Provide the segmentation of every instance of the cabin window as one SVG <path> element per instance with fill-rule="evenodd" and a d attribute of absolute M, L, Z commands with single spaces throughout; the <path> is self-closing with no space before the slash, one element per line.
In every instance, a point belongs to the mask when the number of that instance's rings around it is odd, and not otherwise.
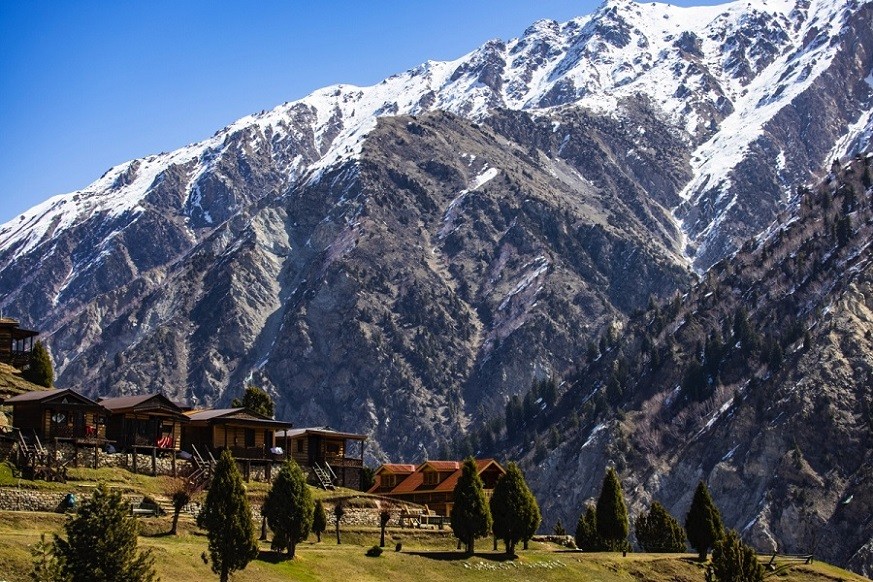
<path fill-rule="evenodd" d="M 269 448 L 268 449 L 273 447 L 273 434 L 270 430 L 265 430 L 264 433 L 264 442 L 265 448 Z"/>
<path fill-rule="evenodd" d="M 304 452 L 304 443 L 303 439 L 298 439 L 296 442 L 296 450 L 299 454 Z"/>
<path fill-rule="evenodd" d="M 439 483 L 438 473 L 435 471 L 428 471 L 424 472 L 423 479 L 425 485 L 435 485 Z"/>
<path fill-rule="evenodd" d="M 340 450 L 340 448 L 339 444 L 335 443 L 329 443 L 327 444 L 326 445 L 326 452 L 329 454 L 338 454 Z"/>
<path fill-rule="evenodd" d="M 394 487 L 396 484 L 396 475 L 390 474 L 386 474 L 381 476 L 381 485 L 384 487 Z"/>
<path fill-rule="evenodd" d="M 244 438 L 246 447 L 255 447 L 255 430 L 247 428 L 248 429 L 244 429 Z"/>

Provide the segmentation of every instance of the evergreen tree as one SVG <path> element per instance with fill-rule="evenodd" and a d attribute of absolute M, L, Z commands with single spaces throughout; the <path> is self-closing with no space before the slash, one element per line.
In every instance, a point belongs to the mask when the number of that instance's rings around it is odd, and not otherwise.
<path fill-rule="evenodd" d="M 248 385 L 245 389 L 242 399 L 236 398 L 232 399 L 232 407 L 237 408 L 244 408 L 248 410 L 262 415 L 268 418 L 273 418 L 274 414 L 274 403 L 272 399 L 266 391 L 254 385 Z"/>
<path fill-rule="evenodd" d="M 477 470 L 476 462 L 472 457 L 468 457 L 463 463 L 461 475 L 454 489 L 454 502 L 450 515 L 450 524 L 456 538 L 465 544 L 467 554 L 474 553 L 474 542 L 476 538 L 488 536 L 492 525 L 492 520 L 483 489 L 483 484 Z"/>
<path fill-rule="evenodd" d="M 316 534 L 318 543 L 321 541 L 321 534 L 326 531 L 327 523 L 327 516 L 321 500 L 320 499 L 315 501 L 315 506 L 312 527 L 312 531 Z"/>
<path fill-rule="evenodd" d="M 686 551 L 686 538 L 684 530 L 677 520 L 669 513 L 663 505 L 656 501 L 652 505 L 648 513 L 644 512 L 637 519 L 635 523 L 636 536 L 644 551 L 655 553 L 663 552 L 677 553 Z"/>
<path fill-rule="evenodd" d="M 708 551 L 724 534 L 720 513 L 714 503 L 704 482 L 700 481 L 695 491 L 691 506 L 685 520 L 685 528 L 688 540 L 692 548 L 698 551 L 700 561 L 704 561 Z"/>
<path fill-rule="evenodd" d="M 493 532 L 497 538 L 502 539 L 505 545 L 507 555 L 514 556 L 517 542 L 529 540 L 535 533 L 541 522 L 541 514 L 536 500 L 529 488 L 520 469 L 514 462 L 510 462 L 507 467 L 507 472 L 498 480 L 490 501 L 490 510 L 493 520 Z"/>
<path fill-rule="evenodd" d="M 744 543 L 736 531 L 730 529 L 724 537 L 715 543 L 712 554 L 712 562 L 708 565 L 705 578 L 707 582 L 762 582 L 764 578 L 764 568 L 759 562 L 753 549 Z"/>
<path fill-rule="evenodd" d="M 578 521 L 575 533 L 575 542 L 578 549 L 590 552 L 602 551 L 606 546 L 597 531 L 597 520 L 596 509 L 594 505 L 588 505 L 585 512 L 581 515 Z"/>
<path fill-rule="evenodd" d="M 360 490 L 365 492 L 372 488 L 375 484 L 375 472 L 373 468 L 364 466 L 362 470 L 361 475 Z"/>
<path fill-rule="evenodd" d="M 245 568 L 249 562 L 257 556 L 258 549 L 252 515 L 240 473 L 229 450 L 224 450 L 216 464 L 213 478 L 203 507 L 198 517 L 198 525 L 207 531 L 209 553 L 213 572 L 219 575 L 221 582 L 227 582 L 231 573 Z"/>
<path fill-rule="evenodd" d="M 311 493 L 306 483 L 306 478 L 301 469 L 293 459 L 289 459 L 283 465 L 264 501 L 262 512 L 267 520 L 267 524 L 274 533 L 272 548 L 276 551 L 281 551 L 287 547 L 289 557 L 294 558 L 297 544 L 306 539 L 313 524 L 314 506 Z"/>
<path fill-rule="evenodd" d="M 154 568 L 154 559 L 149 551 L 137 552 L 137 524 L 134 518 L 128 516 L 128 507 L 120 492 L 110 492 L 103 483 L 94 492 L 90 500 L 83 502 L 76 515 L 68 519 L 64 526 L 67 539 L 56 536 L 54 542 L 54 552 L 62 574 L 61 579 L 71 582 L 137 582 L 158 580 Z"/>
<path fill-rule="evenodd" d="M 610 467 L 604 479 L 600 495 L 597 502 L 596 511 L 596 522 L 597 532 L 611 550 L 622 550 L 626 548 L 629 530 L 628 515 L 619 478 L 614 468 Z"/>
<path fill-rule="evenodd" d="M 48 351 L 41 341 L 37 341 L 34 345 L 31 351 L 29 365 L 23 374 L 24 379 L 32 383 L 49 388 L 53 387 L 54 375 L 52 361 Z"/>

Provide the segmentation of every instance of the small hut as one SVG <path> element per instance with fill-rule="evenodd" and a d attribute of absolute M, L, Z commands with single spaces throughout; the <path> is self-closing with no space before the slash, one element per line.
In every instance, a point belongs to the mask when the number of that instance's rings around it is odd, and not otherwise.
<path fill-rule="evenodd" d="M 289 422 L 274 420 L 243 408 L 229 408 L 227 409 L 210 409 L 190 411 L 186 413 L 190 422 L 185 427 L 183 433 L 183 447 L 188 450 L 195 448 L 203 455 L 207 450 L 214 453 L 228 448 L 237 460 L 272 460 L 274 457 L 271 451 L 276 445 L 274 432 L 288 429 L 293 425 Z"/>
<path fill-rule="evenodd" d="M 71 389 L 51 389 L 24 393 L 6 399 L 3 404 L 12 407 L 12 425 L 21 431 L 25 439 L 33 435 L 45 442 L 56 439 L 66 441 L 90 443 L 106 438 L 106 410 L 98 403 Z"/>
<path fill-rule="evenodd" d="M 29 365 L 30 357 L 35 338 L 40 332 L 20 328 L 19 322 L 12 318 L 0 317 L 0 363 L 8 364 L 20 369 Z"/>
<path fill-rule="evenodd" d="M 107 435 L 115 441 L 120 450 L 143 448 L 156 449 L 160 451 L 177 451 L 181 449 L 182 428 L 189 420 L 180 407 L 160 393 L 100 399 L 99 403 L 110 412 Z"/>

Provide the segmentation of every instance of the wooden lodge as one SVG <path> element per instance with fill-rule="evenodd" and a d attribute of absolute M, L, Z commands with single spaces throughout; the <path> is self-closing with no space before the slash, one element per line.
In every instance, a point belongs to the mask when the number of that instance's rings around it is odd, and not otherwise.
<path fill-rule="evenodd" d="M 183 447 L 186 451 L 193 452 L 192 447 L 202 454 L 207 452 L 216 453 L 228 448 L 237 460 L 281 460 L 281 455 L 275 455 L 270 451 L 276 446 L 275 435 L 276 431 L 285 431 L 292 426 L 290 422 L 274 420 L 243 408 L 231 408 L 227 409 L 211 409 L 191 411 L 186 413 L 189 423 L 183 428 Z"/>
<path fill-rule="evenodd" d="M 449 516 L 454 500 L 454 489 L 462 472 L 462 463 L 458 461 L 441 461 L 435 460 L 422 463 L 410 471 L 412 465 L 390 464 L 379 467 L 375 473 L 376 482 L 369 492 L 421 505 L 427 505 L 429 509 L 439 515 Z M 478 473 L 483 482 L 483 486 L 486 496 L 490 497 L 499 478 L 506 472 L 495 459 L 476 459 Z"/>
<path fill-rule="evenodd" d="M 162 451 L 180 451 L 182 443 L 182 428 L 189 420 L 180 407 L 161 394 L 146 394 L 102 399 L 98 403 L 108 411 L 109 417 L 107 435 L 119 450 L 132 450 L 144 448 Z"/>
<path fill-rule="evenodd" d="M 35 437 L 44 443 L 55 440 L 70 441 L 79 444 L 93 444 L 106 439 L 106 410 L 98 403 L 70 389 L 51 389 L 23 393 L 4 400 L 4 405 L 12 406 L 13 424 L 26 440 Z"/>
<path fill-rule="evenodd" d="M 277 434 L 277 444 L 283 447 L 288 457 L 292 458 L 302 467 L 309 470 L 310 480 L 327 488 L 337 485 L 352 488 L 360 487 L 363 466 L 364 446 L 366 435 L 335 431 L 327 427 L 291 429 Z"/>
<path fill-rule="evenodd" d="M 0 362 L 8 364 L 20 369 L 27 367 L 30 361 L 30 353 L 33 347 L 34 339 L 40 332 L 20 328 L 17 320 L 6 317 L 0 317 Z"/>

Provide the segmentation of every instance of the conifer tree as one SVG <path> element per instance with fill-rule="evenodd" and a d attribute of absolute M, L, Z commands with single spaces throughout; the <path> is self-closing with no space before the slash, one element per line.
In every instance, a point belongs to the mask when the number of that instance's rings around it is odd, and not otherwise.
<path fill-rule="evenodd" d="M 705 561 L 708 551 L 724 534 L 720 513 L 714 503 L 704 482 L 700 481 L 697 487 L 689 510 L 685 520 L 685 528 L 688 540 L 692 548 L 698 551 L 700 561 Z"/>
<path fill-rule="evenodd" d="M 24 379 L 32 383 L 49 388 L 53 387 L 54 375 L 52 361 L 47 349 L 41 341 L 37 341 L 32 348 L 30 355 L 29 365 L 23 374 Z"/>
<path fill-rule="evenodd" d="M 596 509 L 594 505 L 588 505 L 585 512 L 581 515 L 578 521 L 575 533 L 575 542 L 578 549 L 590 552 L 602 551 L 604 548 L 604 543 L 597 532 L 597 522 Z"/>
<path fill-rule="evenodd" d="M 262 512 L 274 534 L 272 549 L 279 552 L 287 547 L 289 558 L 294 558 L 297 544 L 306 539 L 313 524 L 314 506 L 311 493 L 306 483 L 306 478 L 301 469 L 293 459 L 289 459 L 283 465 L 264 501 Z"/>
<path fill-rule="evenodd" d="M 212 570 L 219 575 L 221 582 L 227 582 L 231 573 L 245 568 L 249 562 L 257 556 L 258 552 L 255 528 L 249 503 L 247 499 L 241 475 L 229 450 L 224 450 L 216 464 L 213 478 L 204 505 L 198 517 L 198 525 L 207 530 L 208 546 Z"/>
<path fill-rule="evenodd" d="M 712 562 L 708 565 L 705 576 L 706 582 L 762 582 L 764 578 L 764 568 L 759 562 L 753 549 L 743 542 L 736 531 L 730 529 L 724 537 L 715 543 L 712 553 Z"/>
<path fill-rule="evenodd" d="M 596 522 L 597 532 L 611 550 L 622 550 L 626 548 L 629 530 L 628 515 L 619 478 L 614 468 L 610 467 L 605 476 L 596 508 Z"/>
<path fill-rule="evenodd" d="M 490 510 L 493 520 L 493 533 L 504 542 L 507 555 L 515 556 L 515 547 L 518 542 L 528 540 L 534 535 L 541 522 L 541 514 L 535 498 L 528 486 L 520 469 L 514 462 L 510 462 L 507 467 L 506 474 L 499 478 L 490 501 Z"/>
<path fill-rule="evenodd" d="M 274 414 L 274 404 L 272 399 L 266 391 L 254 385 L 248 385 L 245 389 L 242 399 L 236 398 L 232 399 L 232 406 L 236 408 L 244 408 L 248 410 L 262 415 L 268 418 L 273 418 Z"/>
<path fill-rule="evenodd" d="M 320 499 L 315 501 L 315 506 L 313 519 L 312 530 L 317 535 L 317 541 L 321 542 L 321 534 L 326 531 L 327 523 L 327 516 L 321 500 Z"/>
<path fill-rule="evenodd" d="M 492 520 L 485 496 L 481 479 L 478 474 L 476 463 L 472 456 L 463 461 L 462 471 L 454 490 L 454 503 L 451 510 L 450 517 L 451 527 L 456 538 L 465 544 L 466 552 L 471 555 L 474 551 L 474 543 L 476 538 L 488 536 L 491 529 Z"/>
<path fill-rule="evenodd" d="M 648 513 L 644 512 L 638 517 L 635 523 L 636 536 L 644 551 L 653 553 L 664 552 L 678 553 L 686 551 L 685 532 L 679 523 L 666 509 L 663 505 L 656 501 L 652 505 Z"/>
<path fill-rule="evenodd" d="M 137 524 L 134 518 L 128 516 L 128 508 L 120 492 L 110 492 L 103 483 L 94 492 L 90 500 L 84 501 L 75 516 L 68 519 L 64 526 L 66 539 L 56 536 L 54 542 L 54 553 L 61 571 L 61 579 L 70 582 L 108 582 L 113 581 L 150 582 L 158 579 L 154 570 L 154 557 L 147 551 L 137 552 Z"/>

